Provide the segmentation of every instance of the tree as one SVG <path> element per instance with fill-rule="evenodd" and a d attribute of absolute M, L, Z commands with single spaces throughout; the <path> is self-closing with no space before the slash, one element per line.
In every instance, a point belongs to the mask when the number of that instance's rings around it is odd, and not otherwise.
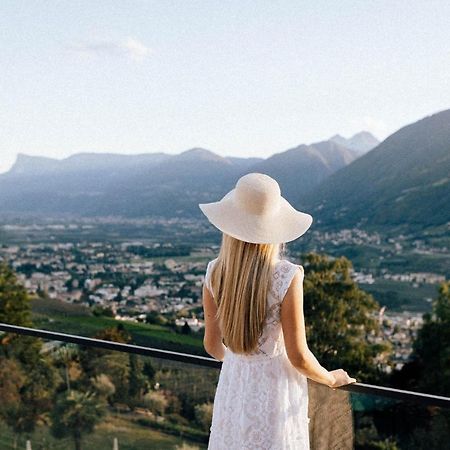
<path fill-rule="evenodd" d="M 394 380 L 396 384 L 402 383 L 404 386 L 437 395 L 450 396 L 450 281 L 440 284 L 437 298 L 433 301 L 431 313 L 424 314 L 424 322 L 413 345 L 413 351 L 410 362 L 404 365 L 400 373 L 395 375 Z"/>
<path fill-rule="evenodd" d="M 129 387 L 130 365 L 129 356 L 125 353 L 105 349 L 80 346 L 80 362 L 85 374 L 85 384 L 89 386 L 89 379 L 97 376 L 101 374 L 106 374 L 115 386 L 115 392 L 110 399 L 112 403 L 117 402 L 128 402 L 129 398 Z M 94 338 L 115 342 L 128 343 L 131 341 L 131 337 L 121 324 L 116 327 L 108 328 L 101 331 L 94 335 Z"/>
<path fill-rule="evenodd" d="M 19 283 L 16 275 L 11 267 L 6 262 L 0 262 L 0 322 L 28 327 L 32 326 L 31 315 L 31 300 L 24 286 Z M 5 335 L 0 343 L 11 338 L 11 336 Z"/>
<path fill-rule="evenodd" d="M 146 323 L 162 325 L 164 325 L 167 323 L 167 319 L 157 311 L 150 311 L 146 316 Z"/>
<path fill-rule="evenodd" d="M 380 330 L 376 316 L 379 306 L 372 296 L 359 288 L 350 276 L 351 262 L 344 257 L 333 259 L 324 255 L 309 253 L 303 256 L 305 273 L 304 286 L 304 305 L 305 323 L 309 347 L 316 354 L 323 365 L 331 370 L 342 367 L 356 378 L 368 382 L 379 382 L 383 375 L 378 364 L 380 360 L 386 359 L 390 349 L 388 342 L 374 343 L 370 341 L 376 336 L 380 337 Z"/>
<path fill-rule="evenodd" d="M 0 322 L 21 326 L 32 327 L 31 312 L 31 299 L 23 285 L 19 283 L 16 275 L 11 267 L 4 262 L 0 262 Z M 12 333 L 5 333 L 0 339 L 0 344 L 6 357 L 10 356 L 14 356 L 24 364 L 33 365 L 33 362 L 42 345 L 40 340 L 29 336 L 23 336 Z"/>
<path fill-rule="evenodd" d="M 16 435 L 22 433 L 31 433 L 39 421 L 45 421 L 46 414 L 52 407 L 52 395 L 56 377 L 56 373 L 49 361 L 41 352 L 42 346 L 42 340 L 28 336 L 22 336 L 12 333 L 7 333 L 0 338 L 0 356 L 2 365 L 13 364 L 17 366 L 17 373 L 24 375 L 18 392 L 19 396 L 13 408 L 9 409 L 5 420 Z M 25 289 L 18 281 L 15 273 L 6 263 L 0 262 L 0 322 L 24 326 L 32 327 L 30 298 Z"/>
<path fill-rule="evenodd" d="M 144 391 L 146 378 L 143 373 L 143 366 L 142 359 L 138 355 L 134 354 L 129 354 L 129 362 L 130 366 L 129 379 L 129 385 L 128 389 L 129 401 L 134 404 L 134 403 L 138 403 L 141 399 Z"/>
<path fill-rule="evenodd" d="M 74 441 L 76 450 L 81 450 L 82 438 L 85 435 L 93 432 L 96 425 L 106 413 L 105 403 L 101 398 L 97 398 L 96 394 L 90 391 L 86 392 L 81 392 L 73 390 L 68 393 L 66 391 L 59 395 L 51 414 L 52 421 L 51 432 L 57 438 L 62 438 L 70 435 Z"/>
<path fill-rule="evenodd" d="M 147 377 L 149 383 L 154 383 L 156 371 L 150 359 L 147 359 L 144 364 L 143 370 L 143 374 Z"/>
<path fill-rule="evenodd" d="M 189 334 L 191 333 L 191 329 L 188 323 L 187 322 L 186 320 L 184 323 L 184 324 L 181 329 L 182 334 Z"/>
<path fill-rule="evenodd" d="M 53 357 L 56 363 L 62 364 L 64 366 L 66 386 L 69 392 L 71 388 L 70 383 L 70 373 L 69 375 L 70 366 L 72 362 L 78 354 L 78 347 L 74 344 L 67 344 L 60 347 L 54 352 Z"/>
<path fill-rule="evenodd" d="M 26 375 L 26 380 L 20 391 L 20 402 L 17 403 L 17 409 L 8 416 L 7 422 L 14 432 L 19 433 L 32 433 L 38 423 L 43 423 L 47 422 L 47 416 L 52 407 L 52 400 L 56 377 L 55 370 L 44 357 L 39 357 L 35 359 L 33 368 L 25 367 L 22 363 L 22 369 Z"/>
<path fill-rule="evenodd" d="M 104 307 L 97 305 L 91 307 L 91 310 L 94 316 L 99 317 L 99 316 L 114 317 L 115 315 L 113 311 L 110 307 Z"/>
<path fill-rule="evenodd" d="M 201 427 L 205 431 L 209 431 L 212 422 L 213 406 L 213 402 L 207 402 L 195 406 L 195 414 L 196 420 Z"/>
<path fill-rule="evenodd" d="M 17 424 L 15 419 L 18 415 L 18 411 L 21 400 L 21 396 L 20 392 L 26 381 L 26 377 L 17 362 L 11 359 L 0 359 L 0 418 L 11 427 L 14 433 L 14 437 L 13 448 L 17 448 L 17 437 L 16 426 Z"/>
<path fill-rule="evenodd" d="M 115 392 L 115 387 L 108 376 L 104 374 L 101 374 L 93 378 L 91 378 L 91 382 L 97 393 L 102 397 L 106 399 L 112 396 Z"/>
<path fill-rule="evenodd" d="M 145 394 L 143 399 L 144 401 L 144 405 L 152 411 L 156 415 L 160 415 L 162 416 L 165 412 L 168 406 L 168 400 L 163 392 L 159 391 L 151 391 Z"/>

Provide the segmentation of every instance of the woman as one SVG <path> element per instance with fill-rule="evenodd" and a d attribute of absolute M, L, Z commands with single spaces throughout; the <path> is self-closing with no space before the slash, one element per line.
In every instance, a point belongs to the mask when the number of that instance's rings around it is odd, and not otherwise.
<path fill-rule="evenodd" d="M 204 345 L 207 352 L 216 359 L 223 361 L 215 396 L 209 446 L 210 450 L 265 449 L 275 450 L 289 449 L 296 450 L 309 449 L 307 377 L 333 388 L 357 381 L 341 369 L 329 371 L 321 366 L 307 346 L 303 313 L 303 267 L 280 257 L 285 243 L 296 239 L 305 233 L 312 223 L 311 215 L 296 210 L 282 197 L 278 183 L 268 175 L 252 172 L 240 178 L 235 187 L 221 201 L 198 205 L 210 222 L 223 233 L 219 256 L 208 263 L 203 290 L 203 302 L 205 321 Z"/>

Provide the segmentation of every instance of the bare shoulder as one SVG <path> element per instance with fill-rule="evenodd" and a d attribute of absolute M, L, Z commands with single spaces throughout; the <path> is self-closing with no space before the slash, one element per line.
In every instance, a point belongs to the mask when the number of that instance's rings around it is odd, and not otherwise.
<path fill-rule="evenodd" d="M 302 277 L 300 271 L 297 271 L 294 276 L 290 285 L 281 303 L 281 321 L 283 322 L 290 323 L 295 322 L 298 318 L 299 314 L 303 313 L 303 294 Z"/>
<path fill-rule="evenodd" d="M 289 359 L 293 365 L 301 365 L 305 353 L 307 348 L 304 319 L 303 306 L 303 267 L 292 263 L 296 268 L 292 267 L 292 279 L 283 300 L 281 304 L 280 319 L 282 327 L 285 345 Z"/>
<path fill-rule="evenodd" d="M 297 290 L 303 286 L 304 274 L 304 270 L 303 266 L 297 264 L 291 263 L 291 278 L 290 283 L 286 291 L 286 296 L 290 295 Z"/>

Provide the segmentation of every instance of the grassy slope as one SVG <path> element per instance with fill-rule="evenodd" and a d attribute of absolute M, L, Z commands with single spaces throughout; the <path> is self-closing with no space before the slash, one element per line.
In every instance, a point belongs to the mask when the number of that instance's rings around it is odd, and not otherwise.
<path fill-rule="evenodd" d="M 174 450 L 178 445 L 181 446 L 183 442 L 189 443 L 193 448 L 204 449 L 206 445 L 199 443 L 191 443 L 185 439 L 165 434 L 159 431 L 142 426 L 122 416 L 110 416 L 97 426 L 94 433 L 85 437 L 83 441 L 83 449 L 96 450 L 111 450 L 113 447 L 113 438 L 117 437 L 120 450 L 134 450 L 154 448 L 160 450 Z M 38 448 L 38 444 L 44 439 L 48 446 L 45 448 L 50 448 L 56 450 L 70 450 L 74 448 L 74 444 L 70 438 L 66 438 L 59 440 L 52 437 L 47 427 L 39 426 L 36 430 L 30 437 L 33 448 Z M 13 437 L 11 431 L 0 422 L 0 450 L 12 449 L 12 445 Z M 25 448 L 25 438 L 20 438 L 18 448 Z"/>
<path fill-rule="evenodd" d="M 85 308 L 75 305 L 66 304 L 55 300 L 49 300 L 35 299 L 33 303 L 33 321 L 36 328 L 90 337 L 105 328 L 114 327 L 121 323 L 132 336 L 134 344 L 140 345 L 208 356 L 203 347 L 202 337 L 194 332 L 190 335 L 179 334 L 168 327 L 158 325 L 119 321 L 110 317 L 89 315 L 89 311 Z"/>

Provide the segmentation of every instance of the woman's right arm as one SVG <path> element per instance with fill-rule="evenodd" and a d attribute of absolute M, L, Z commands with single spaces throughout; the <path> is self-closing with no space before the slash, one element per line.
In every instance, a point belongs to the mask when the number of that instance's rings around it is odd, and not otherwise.
<path fill-rule="evenodd" d="M 341 369 L 330 371 L 326 370 L 318 361 L 308 347 L 306 337 L 303 308 L 303 274 L 298 270 L 294 276 L 283 300 L 281 307 L 281 320 L 286 350 L 289 360 L 296 369 L 307 377 L 315 381 L 333 388 L 334 388 L 357 381 L 348 376 L 347 372 Z"/>

